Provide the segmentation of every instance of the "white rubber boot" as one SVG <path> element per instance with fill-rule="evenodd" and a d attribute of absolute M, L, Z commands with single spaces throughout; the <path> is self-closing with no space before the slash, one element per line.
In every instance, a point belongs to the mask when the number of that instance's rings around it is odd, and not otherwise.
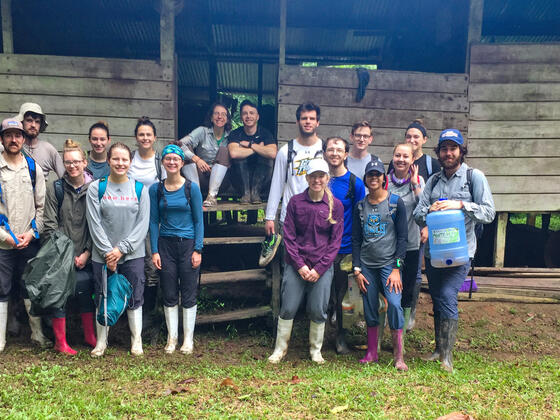
<path fill-rule="evenodd" d="M 167 328 L 168 332 L 167 344 L 164 350 L 166 354 L 171 354 L 175 351 L 178 341 L 178 305 L 171 307 L 164 307 L 164 311 L 166 323 Z"/>
<path fill-rule="evenodd" d="M 285 320 L 279 317 L 278 319 L 276 340 L 274 352 L 272 354 L 268 359 L 269 363 L 275 364 L 279 363 L 283 358 L 286 355 L 293 325 L 293 319 L 289 320 Z"/>
<path fill-rule="evenodd" d="M 101 357 L 103 356 L 108 344 L 108 339 L 109 327 L 101 325 L 97 320 L 97 311 L 96 313 L 96 328 L 97 338 L 96 345 L 90 353 L 92 357 Z"/>
<path fill-rule="evenodd" d="M 52 346 L 52 342 L 46 337 L 44 335 L 42 331 L 41 318 L 30 315 L 31 305 L 31 301 L 28 299 L 24 299 L 24 304 L 29 318 L 29 322 L 31 330 L 31 340 L 37 344 L 41 347 L 48 347 Z"/>
<path fill-rule="evenodd" d="M 6 335 L 8 315 L 8 307 L 9 301 L 0 302 L 0 353 L 4 350 L 6 343 Z"/>
<path fill-rule="evenodd" d="M 191 164 L 184 165 L 183 169 L 182 170 L 184 176 L 192 182 L 194 182 L 198 184 L 196 185 L 200 185 L 198 174 L 197 167 L 195 163 L 191 163 Z"/>
<path fill-rule="evenodd" d="M 131 354 L 135 356 L 143 355 L 142 342 L 142 306 L 134 310 L 127 310 L 128 319 L 131 336 Z"/>
<path fill-rule="evenodd" d="M 325 323 L 316 323 L 312 321 L 310 323 L 309 337 L 310 347 L 310 354 L 312 361 L 316 363 L 321 364 L 326 363 L 321 354 L 321 350 L 323 342 L 324 337 Z"/>
<path fill-rule="evenodd" d="M 183 314 L 183 329 L 184 337 L 183 344 L 180 349 L 180 352 L 184 354 L 192 354 L 194 346 L 194 338 L 193 340 L 195 326 L 197 309 L 197 305 L 192 306 L 194 307 L 188 308 L 183 308 L 182 312 Z"/>

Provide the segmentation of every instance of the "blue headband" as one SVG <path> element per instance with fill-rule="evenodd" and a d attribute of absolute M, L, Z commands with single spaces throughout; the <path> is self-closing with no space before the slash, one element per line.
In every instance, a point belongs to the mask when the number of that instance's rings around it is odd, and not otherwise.
<path fill-rule="evenodd" d="M 163 158 L 168 154 L 177 154 L 184 162 L 185 158 L 185 155 L 182 149 L 178 146 L 174 144 L 170 144 L 166 146 L 165 146 L 162 152 L 162 158 Z"/>

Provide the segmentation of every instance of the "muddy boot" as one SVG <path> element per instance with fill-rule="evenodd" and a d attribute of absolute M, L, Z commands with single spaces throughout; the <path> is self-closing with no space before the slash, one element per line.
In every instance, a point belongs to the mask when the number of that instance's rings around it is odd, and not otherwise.
<path fill-rule="evenodd" d="M 188 308 L 182 308 L 183 324 L 183 332 L 184 336 L 183 343 L 179 351 L 184 354 L 192 354 L 194 349 L 194 332 L 196 321 L 197 305 L 192 306 L 194 307 Z"/>
<path fill-rule="evenodd" d="M 240 203 L 247 204 L 251 202 L 251 174 L 249 170 L 249 164 L 247 159 L 234 159 L 232 165 L 232 169 L 234 174 L 233 178 L 235 181 L 235 186 L 240 196 Z"/>
<path fill-rule="evenodd" d="M 310 348 L 310 352 L 311 360 L 316 363 L 324 365 L 325 361 L 321 354 L 321 350 L 324 338 L 325 322 L 318 323 L 311 321 L 310 323 L 309 338 Z"/>
<path fill-rule="evenodd" d="M 409 323 L 411 311 L 411 308 L 403 308 L 404 322 L 403 331 L 403 335 L 406 331 Z"/>
<path fill-rule="evenodd" d="M 75 355 L 78 353 L 71 348 L 68 344 L 66 340 L 66 318 L 65 317 L 61 318 L 53 318 L 52 321 L 53 330 L 55 337 L 55 350 L 61 353 L 69 355 Z"/>
<path fill-rule="evenodd" d="M 24 304 L 29 318 L 29 322 L 31 330 L 31 340 L 43 348 L 52 346 L 52 342 L 45 337 L 42 330 L 41 319 L 40 317 L 35 317 L 30 314 L 31 306 L 31 301 L 28 299 L 24 299 Z"/>
<path fill-rule="evenodd" d="M 93 312 L 81 313 L 82 328 L 84 335 L 84 341 L 90 346 L 94 348 L 96 347 L 97 341 L 96 336 L 94 331 L 95 329 L 95 325 L 94 316 Z"/>
<path fill-rule="evenodd" d="M 421 283 L 417 282 L 414 286 L 412 299 L 411 304 L 410 318 L 408 324 L 406 328 L 406 332 L 410 331 L 414 328 L 415 324 L 416 312 L 417 304 L 421 287 Z"/>
<path fill-rule="evenodd" d="M 4 350 L 6 343 L 6 335 L 8 316 L 8 301 L 3 301 L 5 302 L 0 302 L 0 353 Z"/>
<path fill-rule="evenodd" d="M 441 336 L 441 352 L 440 357 L 441 365 L 442 369 L 448 372 L 453 373 L 453 366 L 452 353 L 456 338 L 458 326 L 458 320 L 454 319 L 441 319 L 441 328 L 440 332 Z"/>
<path fill-rule="evenodd" d="M 386 312 L 382 312 L 380 313 L 379 314 L 379 322 L 378 339 L 377 352 L 380 352 L 383 339 L 386 320 Z"/>
<path fill-rule="evenodd" d="M 166 354 L 171 354 L 175 351 L 178 341 L 178 313 L 179 309 L 178 305 L 171 307 L 164 307 L 164 311 L 166 323 L 168 334 L 167 343 L 164 350 Z"/>
<path fill-rule="evenodd" d="M 435 345 L 435 349 L 432 354 L 428 356 L 423 358 L 423 360 L 428 361 L 436 361 L 440 359 L 441 347 L 441 336 L 440 332 L 441 324 L 439 314 L 434 314 L 434 329 Z"/>
<path fill-rule="evenodd" d="M 272 354 L 268 359 L 269 363 L 275 364 L 279 363 L 283 358 L 286 355 L 293 325 L 293 319 L 289 320 L 285 320 L 281 318 L 278 318 L 277 331 L 276 337 L 275 348 Z"/>
<path fill-rule="evenodd" d="M 335 345 L 335 349 L 337 354 L 346 355 L 344 354 L 348 354 L 351 352 L 346 342 L 345 335 L 346 337 L 346 330 L 344 329 L 339 329 L 336 336 Z"/>
<path fill-rule="evenodd" d="M 17 317 L 17 307 L 20 303 L 13 298 L 9 300 L 8 308 L 8 312 L 7 331 L 10 336 L 16 337 L 20 335 L 21 329 L 21 324 Z"/>
<path fill-rule="evenodd" d="M 364 363 L 377 362 L 378 360 L 378 344 L 379 346 L 378 337 L 378 333 L 381 326 L 376 326 L 374 327 L 367 327 L 368 348 L 366 354 L 364 358 L 360 359 L 360 363 Z"/>
<path fill-rule="evenodd" d="M 262 203 L 261 192 L 266 181 L 266 179 L 269 175 L 269 168 L 259 163 L 253 173 L 253 176 L 251 182 L 251 203 L 256 204 Z"/>
<path fill-rule="evenodd" d="M 394 364 L 397 370 L 402 371 L 407 371 L 408 368 L 404 361 L 403 356 L 403 329 L 397 330 L 391 330 L 392 336 L 393 354 L 394 360 Z"/>
<path fill-rule="evenodd" d="M 131 349 L 130 351 L 133 356 L 139 356 L 143 355 L 142 342 L 142 307 L 132 310 L 128 309 L 127 312 L 129 326 L 131 334 Z"/>
<path fill-rule="evenodd" d="M 103 356 L 108 344 L 109 327 L 101 325 L 96 319 L 97 342 L 95 348 L 90 352 L 92 358 L 101 357 Z"/>
<path fill-rule="evenodd" d="M 208 195 L 206 199 L 203 203 L 203 206 L 208 207 L 217 206 L 217 197 L 220 187 L 227 172 L 228 167 L 217 163 L 212 166 L 209 182 L 209 190 Z"/>

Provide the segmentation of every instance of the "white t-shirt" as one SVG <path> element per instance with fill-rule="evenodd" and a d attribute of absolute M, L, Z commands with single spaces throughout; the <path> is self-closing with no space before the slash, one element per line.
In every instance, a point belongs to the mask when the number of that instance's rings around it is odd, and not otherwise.
<path fill-rule="evenodd" d="M 309 165 L 310 161 L 316 158 L 322 159 L 322 140 L 319 139 L 316 143 L 310 146 L 303 146 L 294 139 L 293 146 L 292 161 L 289 168 L 287 168 L 288 149 L 288 143 L 281 147 L 276 157 L 275 164 L 265 216 L 265 220 L 275 220 L 277 209 L 282 198 L 282 205 L 280 217 L 280 222 L 284 221 L 287 205 L 292 196 L 303 192 L 308 186 L 305 176 Z M 285 176 L 288 170 L 287 181 Z"/>
<path fill-rule="evenodd" d="M 139 153 L 134 153 L 134 154 L 128 173 L 129 177 L 136 180 L 140 182 L 149 188 L 153 184 L 159 181 L 157 175 L 155 163 L 155 155 L 148 159 L 142 159 Z M 166 179 L 166 173 L 164 168 L 162 166 L 162 179 Z"/>

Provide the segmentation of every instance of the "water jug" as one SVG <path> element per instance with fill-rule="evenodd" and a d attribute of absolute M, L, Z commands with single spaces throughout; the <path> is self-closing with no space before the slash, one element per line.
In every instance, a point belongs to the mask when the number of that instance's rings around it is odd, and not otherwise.
<path fill-rule="evenodd" d="M 468 247 L 464 218 L 464 213 L 460 210 L 433 211 L 427 215 L 426 220 L 428 226 L 429 240 L 429 249 L 432 266 L 440 268 L 459 266 L 469 262 Z"/>

